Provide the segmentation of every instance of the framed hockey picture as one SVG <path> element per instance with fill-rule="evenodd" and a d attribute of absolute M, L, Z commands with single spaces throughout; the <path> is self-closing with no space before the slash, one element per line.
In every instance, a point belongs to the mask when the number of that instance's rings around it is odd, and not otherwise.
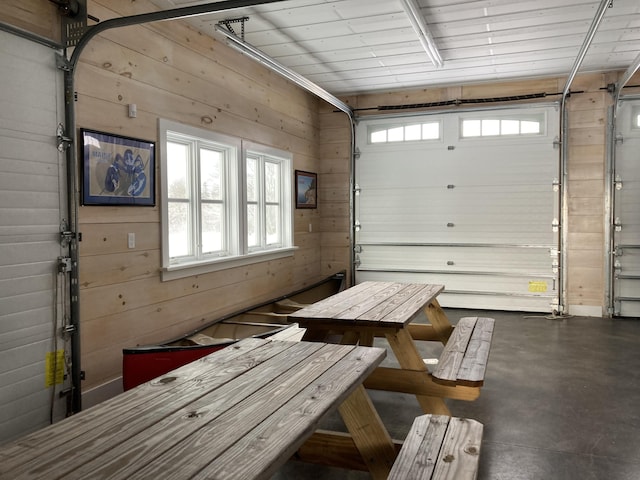
<path fill-rule="evenodd" d="M 155 143 L 129 137 L 95 131 L 82 128 L 81 132 L 83 151 L 82 157 L 83 167 L 82 196 L 82 205 L 124 205 L 155 206 Z"/>

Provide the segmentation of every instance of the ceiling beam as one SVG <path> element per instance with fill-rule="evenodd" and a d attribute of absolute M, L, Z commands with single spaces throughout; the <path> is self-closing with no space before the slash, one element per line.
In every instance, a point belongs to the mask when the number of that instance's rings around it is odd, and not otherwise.
<path fill-rule="evenodd" d="M 407 15 L 412 26 L 417 35 L 422 46 L 432 63 L 437 67 L 443 67 L 443 60 L 438 49 L 425 19 L 420 10 L 419 6 L 415 0 L 400 0 L 400 2 Z"/>

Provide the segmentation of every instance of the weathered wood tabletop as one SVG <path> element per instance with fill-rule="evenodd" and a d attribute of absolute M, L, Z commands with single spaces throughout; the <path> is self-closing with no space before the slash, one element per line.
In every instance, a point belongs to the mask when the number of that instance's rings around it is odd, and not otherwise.
<path fill-rule="evenodd" d="M 341 335 L 342 344 L 373 345 L 374 337 L 385 337 L 401 368 L 378 367 L 365 383 L 366 388 L 395 391 L 415 394 L 424 412 L 447 415 L 451 414 L 442 398 L 450 398 L 464 400 L 473 400 L 479 396 L 479 387 L 443 385 L 435 382 L 417 349 L 416 340 L 436 341 L 446 344 L 454 328 L 439 304 L 436 297 L 444 290 L 444 285 L 410 284 L 368 281 L 357 285 L 291 314 L 289 319 L 307 330 L 302 340 L 323 342 L 332 334 Z"/>
<path fill-rule="evenodd" d="M 354 441 L 374 478 L 386 478 L 396 454 L 394 446 L 362 386 L 363 381 L 385 356 L 385 349 L 303 342 L 287 342 L 256 339 L 246 339 L 53 425 L 0 447 L 0 479 L 156 479 L 268 479 L 312 436 L 321 418 L 330 411 L 339 408 Z"/>

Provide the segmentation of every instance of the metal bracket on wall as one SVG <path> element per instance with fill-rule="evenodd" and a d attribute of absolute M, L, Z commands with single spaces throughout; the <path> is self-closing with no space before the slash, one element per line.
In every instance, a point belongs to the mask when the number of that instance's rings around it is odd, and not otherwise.
<path fill-rule="evenodd" d="M 62 43 L 67 47 L 71 47 L 76 46 L 79 41 L 89 28 L 87 24 L 88 15 L 87 10 L 86 0 L 75 0 L 66 2 L 53 2 L 59 5 L 62 16 L 61 22 L 62 32 Z M 73 4 L 73 10 L 65 10 L 63 7 L 68 4 L 69 5 Z M 97 21 L 98 19 L 91 17 L 92 19 Z"/>
<path fill-rule="evenodd" d="M 233 30 L 232 24 L 237 23 L 241 23 L 241 32 L 240 37 L 243 42 L 245 39 L 245 22 L 250 20 L 250 18 L 246 16 L 242 17 L 235 18 L 222 20 L 218 22 L 218 25 L 223 25 L 232 33 L 237 36 L 239 35 Z"/>
<path fill-rule="evenodd" d="M 71 71 L 71 64 L 70 62 L 64 55 L 60 54 L 56 54 L 56 67 L 60 70 L 68 72 Z"/>
<path fill-rule="evenodd" d="M 62 124 L 59 124 L 56 131 L 57 139 L 57 147 L 58 151 L 62 152 L 71 146 L 73 142 L 70 137 L 66 136 L 64 128 Z"/>

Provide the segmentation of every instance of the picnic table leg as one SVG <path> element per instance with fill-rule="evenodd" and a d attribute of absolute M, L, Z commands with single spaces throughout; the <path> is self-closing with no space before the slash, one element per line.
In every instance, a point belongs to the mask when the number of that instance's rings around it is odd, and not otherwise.
<path fill-rule="evenodd" d="M 392 349 L 396 357 L 401 368 L 406 370 L 423 371 L 425 376 L 430 374 L 414 343 L 411 335 L 407 329 L 399 329 L 395 334 L 390 333 L 386 334 L 386 338 Z M 424 413 L 428 413 L 442 415 L 451 415 L 451 414 L 443 398 L 423 395 L 415 395 Z"/>
<path fill-rule="evenodd" d="M 326 338 L 328 334 L 328 330 L 309 328 L 308 325 L 302 339 L 303 341 L 318 342 L 323 342 Z"/>
<path fill-rule="evenodd" d="M 429 321 L 433 327 L 440 341 L 444 344 L 446 344 L 454 328 L 437 300 L 438 299 L 433 299 L 425 309 L 425 313 Z"/>
<path fill-rule="evenodd" d="M 341 339 L 340 343 L 346 345 L 357 345 L 359 341 L 360 337 L 359 333 L 355 331 L 347 331 L 342 333 Z"/>
<path fill-rule="evenodd" d="M 339 412 L 361 456 L 374 479 L 387 479 L 389 473 L 397 455 L 394 443 L 379 416 L 363 386 L 361 384 L 342 404 L 339 408 Z"/>

